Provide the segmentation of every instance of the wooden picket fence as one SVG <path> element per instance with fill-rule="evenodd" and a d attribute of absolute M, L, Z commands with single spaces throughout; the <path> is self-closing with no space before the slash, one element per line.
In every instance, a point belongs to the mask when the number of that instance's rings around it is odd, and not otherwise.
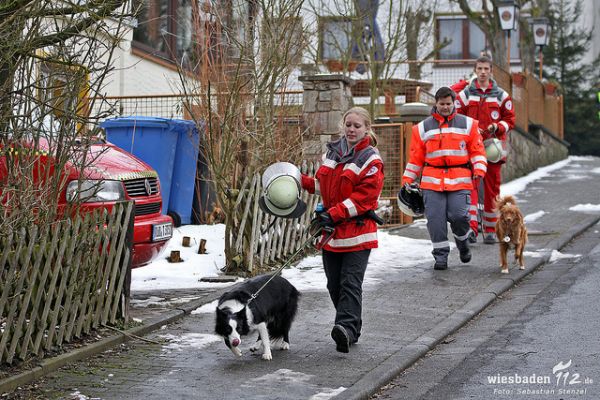
<path fill-rule="evenodd" d="M 309 225 L 315 208 L 320 196 L 310 194 L 306 191 L 302 191 L 302 199 L 307 205 L 307 212 L 299 218 L 294 219 L 278 218 L 264 212 L 260 209 L 258 201 L 262 193 L 261 175 L 257 173 L 251 177 L 247 176 L 243 182 L 241 189 L 235 203 L 237 217 L 240 222 L 235 247 L 239 255 L 244 251 L 244 239 L 249 240 L 241 233 L 250 228 L 250 237 L 248 245 L 248 250 L 251 255 L 248 259 L 248 271 L 252 273 L 255 268 L 261 268 L 285 259 L 298 250 L 310 238 Z M 313 176 L 318 167 L 318 163 L 304 163 L 300 171 Z"/>
<path fill-rule="evenodd" d="M 33 354 L 40 356 L 64 343 L 83 336 L 102 325 L 115 323 L 118 319 L 127 317 L 127 299 L 130 275 L 131 250 L 133 235 L 133 202 L 117 204 L 109 214 L 105 209 L 43 227 L 32 226 L 28 229 L 0 234 L 0 364 L 12 364 L 16 357 L 23 361 Z"/>

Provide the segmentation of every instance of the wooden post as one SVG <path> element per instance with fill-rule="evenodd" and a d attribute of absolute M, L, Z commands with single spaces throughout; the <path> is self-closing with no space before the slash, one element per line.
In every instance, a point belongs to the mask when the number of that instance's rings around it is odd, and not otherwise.
<path fill-rule="evenodd" d="M 131 268 L 133 256 L 134 230 L 135 202 L 132 202 L 132 207 L 129 221 L 128 222 L 128 228 L 125 239 L 125 244 L 129 252 L 129 256 L 125 263 L 127 263 L 125 280 L 123 289 L 121 311 L 121 315 L 127 324 L 129 321 L 129 312 L 131 292 Z"/>
<path fill-rule="evenodd" d="M 511 69 L 510 64 L 510 60 L 511 42 L 511 30 L 508 30 L 507 33 L 508 38 L 507 43 L 507 70 L 509 73 L 510 75 Z"/>
<path fill-rule="evenodd" d="M 191 245 L 190 241 L 190 237 L 188 236 L 183 236 L 182 241 L 182 246 L 185 247 L 190 247 Z"/>
<path fill-rule="evenodd" d="M 395 115 L 396 113 L 394 93 L 392 90 L 387 90 L 384 92 L 385 100 L 385 104 L 384 108 L 386 115 Z"/>
<path fill-rule="evenodd" d="M 543 53 L 542 48 L 540 45 L 539 60 L 539 78 L 540 82 L 542 82 L 543 76 L 542 72 L 543 64 Z"/>
<path fill-rule="evenodd" d="M 174 251 L 171 251 L 170 256 L 167 260 L 171 263 L 178 263 L 183 261 L 180 256 L 180 251 L 176 250 L 172 250 Z"/>
<path fill-rule="evenodd" d="M 198 254 L 206 254 L 206 239 L 201 239 L 200 242 L 198 250 Z"/>

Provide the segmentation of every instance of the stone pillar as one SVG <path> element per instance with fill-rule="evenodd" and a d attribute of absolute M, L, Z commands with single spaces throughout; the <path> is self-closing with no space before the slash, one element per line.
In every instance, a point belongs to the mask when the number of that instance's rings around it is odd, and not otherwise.
<path fill-rule="evenodd" d="M 326 143 L 339 137 L 339 123 L 344 113 L 353 106 L 353 100 L 350 88 L 355 82 L 350 78 L 341 74 L 326 75 L 307 75 L 298 77 L 303 85 L 303 118 L 305 131 L 304 146 L 303 150 L 305 159 L 319 159 L 326 149 Z"/>

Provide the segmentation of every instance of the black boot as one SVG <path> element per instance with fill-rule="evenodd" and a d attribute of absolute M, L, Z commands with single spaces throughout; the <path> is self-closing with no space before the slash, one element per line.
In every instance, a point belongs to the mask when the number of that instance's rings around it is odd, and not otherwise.
<path fill-rule="evenodd" d="M 344 353 L 349 353 L 350 339 L 346 330 L 343 326 L 339 325 L 335 325 L 331 332 L 331 336 L 336 344 L 336 351 Z"/>
<path fill-rule="evenodd" d="M 436 261 L 434 265 L 434 270 L 446 270 L 448 267 L 447 262 L 437 261 Z"/>
<path fill-rule="evenodd" d="M 472 255 L 470 250 L 467 246 L 467 248 L 460 250 L 460 252 L 459 253 L 461 262 L 466 263 L 470 262 L 472 257 Z"/>

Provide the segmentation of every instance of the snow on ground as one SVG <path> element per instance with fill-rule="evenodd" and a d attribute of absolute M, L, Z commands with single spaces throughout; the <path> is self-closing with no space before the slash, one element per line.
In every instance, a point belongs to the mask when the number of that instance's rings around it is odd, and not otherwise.
<path fill-rule="evenodd" d="M 208 313 L 209 314 L 213 314 L 215 311 L 218 304 L 218 300 L 215 300 L 215 301 L 205 304 L 198 308 L 197 308 L 190 313 L 193 314 L 204 314 Z"/>
<path fill-rule="evenodd" d="M 560 259 L 571 258 L 578 258 L 582 256 L 579 254 L 574 254 L 562 253 L 557 250 L 553 250 L 551 256 L 549 260 L 549 262 L 554 262 Z"/>
<path fill-rule="evenodd" d="M 500 196 L 509 195 L 515 195 L 524 190 L 527 185 L 532 182 L 544 178 L 554 171 L 562 168 L 577 158 L 573 157 L 569 157 L 569 158 L 541 168 L 523 177 L 511 181 L 501 185 L 500 192 Z"/>
<path fill-rule="evenodd" d="M 224 251 L 224 224 L 217 225 L 189 225 L 176 228 L 167 248 L 158 260 L 145 267 L 137 268 L 132 271 L 132 290 L 175 289 L 227 286 L 233 283 L 213 283 L 200 281 L 201 277 L 218 275 L 225 264 Z M 373 250 L 364 284 L 374 283 L 390 268 L 399 268 L 412 267 L 431 255 L 431 243 L 427 240 L 417 240 L 390 234 L 382 230 L 378 234 L 381 248 Z M 297 266 L 284 270 L 283 276 L 288 279 L 300 290 L 324 290 L 325 277 L 320 254 L 304 258 Z M 184 261 L 180 263 L 170 263 L 165 259 L 172 250 L 179 250 Z M 196 253 L 200 239 L 207 239 L 207 254 L 201 255 Z M 160 303 L 163 299 L 153 297 L 134 305 L 143 306 Z M 190 236 L 193 247 L 187 248 L 181 246 L 182 236 Z M 424 224 L 421 220 L 418 224 Z"/>
<path fill-rule="evenodd" d="M 592 204 L 589 203 L 585 204 L 579 204 L 569 208 L 569 210 L 575 211 L 588 212 L 595 212 L 600 211 L 600 204 Z"/>
<path fill-rule="evenodd" d="M 216 276 L 225 265 L 224 250 L 224 239 L 225 225 L 187 225 L 174 229 L 174 234 L 165 251 L 158 260 L 145 267 L 137 268 L 132 271 L 132 291 L 159 289 L 175 289 L 229 286 L 233 283 L 217 283 L 201 282 L 200 278 L 207 276 Z M 431 244 L 429 240 L 418 240 L 390 234 L 381 229 L 378 233 L 380 248 L 372 250 L 365 278 L 365 284 L 376 284 L 391 268 L 411 268 L 431 259 Z M 288 279 L 300 290 L 325 290 L 326 279 L 324 274 L 320 254 L 304 258 L 299 264 L 284 271 L 283 276 Z M 575 169 L 577 162 L 587 157 L 572 157 L 539 169 L 526 176 L 501 185 L 501 195 L 515 195 L 525 189 L 528 184 L 548 176 L 551 172 L 568 166 Z M 179 250 L 184 261 L 176 264 L 169 263 L 165 260 L 172 250 Z M 581 211 L 600 211 L 600 205 L 587 204 L 575 206 L 570 210 Z M 545 212 L 541 210 L 526 216 L 526 222 L 531 222 L 543 216 Z M 196 254 L 201 239 L 206 239 L 207 254 Z M 192 245 L 189 249 L 181 246 L 182 236 L 190 236 Z M 418 228 L 426 229 L 425 220 L 421 219 L 414 223 Z M 198 312 L 213 312 L 216 305 L 211 303 L 206 309 Z M 147 300 L 148 304 L 160 302 L 159 298 Z M 536 253 L 526 252 L 526 256 L 536 257 Z M 600 173 L 594 169 L 592 173 Z"/>
<path fill-rule="evenodd" d="M 524 216 L 524 222 L 526 223 L 530 223 L 538 219 L 543 216 L 546 212 L 541 210 L 534 213 Z"/>
<path fill-rule="evenodd" d="M 177 298 L 172 298 L 166 299 L 162 297 L 155 296 L 151 296 L 144 300 L 132 299 L 130 302 L 131 305 L 135 307 L 145 307 L 159 305 L 163 306 L 166 304 L 174 305 L 183 304 L 187 303 L 198 298 L 197 296 L 185 296 Z"/>
<path fill-rule="evenodd" d="M 372 250 L 364 281 L 365 285 L 377 283 L 386 272 L 396 268 L 410 268 L 422 263 L 424 259 L 429 260 L 432 248 L 429 240 L 418 240 L 390 234 L 385 231 L 378 231 L 379 248 Z M 322 265 L 321 254 L 305 258 L 294 268 L 284 270 L 282 276 L 294 284 L 298 290 L 324 290 L 326 279 Z"/>
<path fill-rule="evenodd" d="M 221 337 L 213 334 L 193 333 L 185 333 L 176 335 L 168 334 L 159 336 L 167 341 L 163 346 L 163 351 L 184 351 L 186 348 L 191 347 L 201 349 L 215 342 L 222 341 Z"/>
<path fill-rule="evenodd" d="M 550 253 L 550 257 L 548 261 L 552 263 L 560 259 L 571 258 L 578 258 L 582 256 L 580 254 L 576 254 L 562 253 L 557 250 L 544 249 L 540 249 L 534 252 L 530 251 L 524 251 L 523 254 L 525 257 L 540 258 L 545 256 Z"/>
<path fill-rule="evenodd" d="M 199 279 L 206 276 L 216 276 L 225 265 L 224 248 L 224 242 L 225 225 L 188 225 L 175 228 L 171 239 L 165 250 L 159 258 L 149 265 L 132 270 L 132 280 L 131 291 L 162 289 L 176 289 L 206 287 L 217 287 L 231 285 L 231 283 L 214 283 L 200 282 Z M 172 250 L 179 250 L 183 263 L 169 263 L 166 259 Z M 201 239 L 207 239 L 206 248 L 207 254 L 197 254 L 198 247 Z M 182 247 L 182 239 L 185 235 L 190 237 L 191 247 Z"/>
<path fill-rule="evenodd" d="M 91 398 L 83 394 L 77 390 L 73 391 L 75 392 L 70 393 L 70 396 L 72 396 L 68 398 L 71 400 L 90 400 Z"/>
<path fill-rule="evenodd" d="M 342 387 L 340 387 L 336 389 L 330 389 L 320 393 L 318 393 L 310 397 L 309 400 L 326 400 L 332 398 L 346 390 L 346 388 L 341 386 Z"/>
<path fill-rule="evenodd" d="M 525 251 L 524 250 L 523 254 L 525 257 L 540 258 L 544 256 L 544 254 L 540 252 L 536 251 L 537 252 Z"/>

